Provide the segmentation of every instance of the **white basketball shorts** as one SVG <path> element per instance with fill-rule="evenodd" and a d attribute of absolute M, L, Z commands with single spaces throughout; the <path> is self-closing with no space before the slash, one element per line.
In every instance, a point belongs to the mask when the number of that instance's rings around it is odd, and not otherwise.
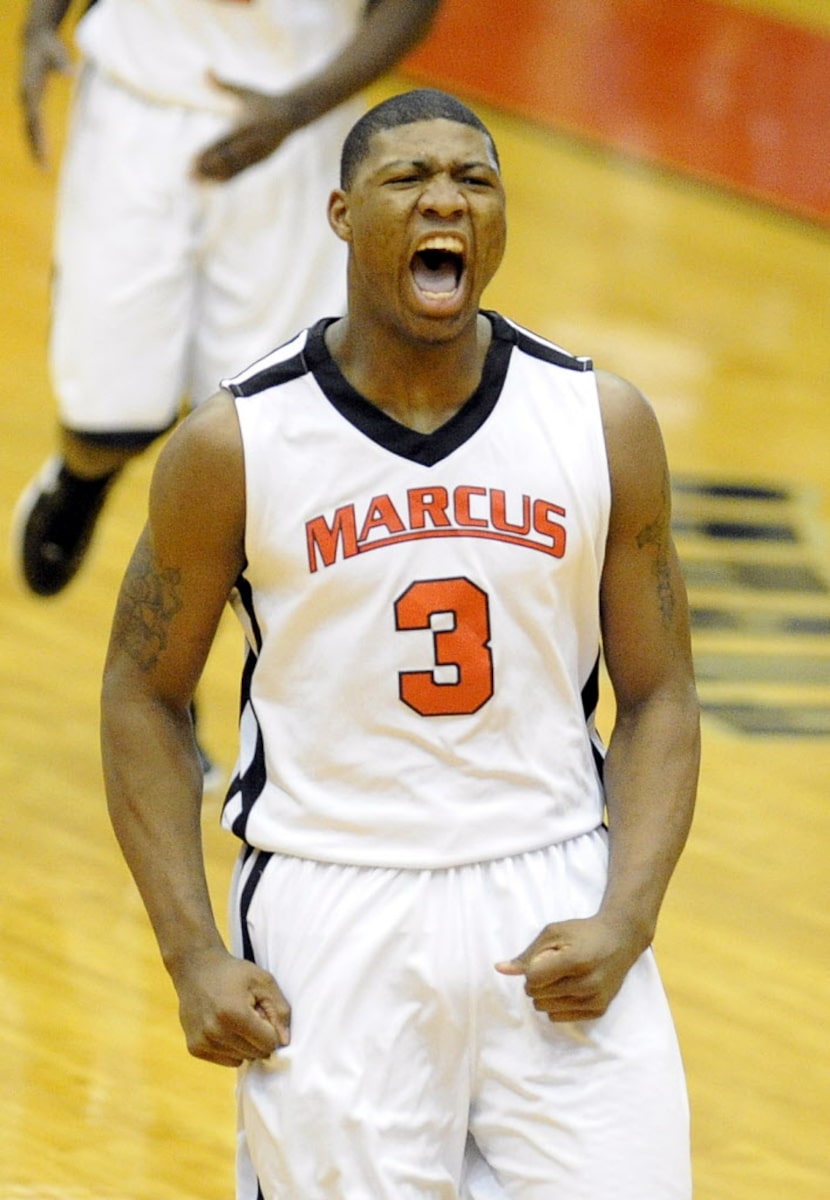
<path fill-rule="evenodd" d="M 224 184 L 193 180 L 191 170 L 198 153 L 227 132 L 227 120 L 214 114 L 149 101 L 119 86 L 91 65 L 79 79 L 61 175 L 56 231 L 50 363 L 62 423 L 79 433 L 156 433 L 170 426 L 186 402 L 197 403 L 216 391 L 220 379 L 242 369 L 318 318 L 343 312 L 345 301 L 345 248 L 327 225 L 327 200 L 338 179 L 340 150 L 344 136 L 363 107 L 347 105 L 289 138 L 276 154 Z"/>
<path fill-rule="evenodd" d="M 638 959 L 603 1018 L 561 1025 L 534 1011 L 519 978 L 497 974 L 494 963 L 517 955 L 549 922 L 596 913 L 608 868 L 606 835 L 600 830 L 549 849 L 493 862 L 432 871 L 356 868 L 251 852 L 237 869 L 230 900 L 236 948 L 272 972 L 292 1007 L 291 1046 L 241 1069 L 238 1088 L 242 1142 L 239 1200 L 256 1200 L 251 1165 L 265 1200 L 617 1200 L 687 1200 L 691 1197 L 688 1110 L 683 1070 L 672 1020 L 651 950 Z"/>

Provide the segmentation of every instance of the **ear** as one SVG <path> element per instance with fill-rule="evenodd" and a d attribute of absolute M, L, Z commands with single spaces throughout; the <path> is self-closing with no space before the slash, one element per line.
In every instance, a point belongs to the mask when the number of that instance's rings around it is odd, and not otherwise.
<path fill-rule="evenodd" d="M 328 217 L 329 223 L 335 234 L 342 240 L 346 242 L 351 242 L 351 225 L 349 213 L 349 205 L 347 193 L 339 189 L 331 193 L 328 205 Z"/>

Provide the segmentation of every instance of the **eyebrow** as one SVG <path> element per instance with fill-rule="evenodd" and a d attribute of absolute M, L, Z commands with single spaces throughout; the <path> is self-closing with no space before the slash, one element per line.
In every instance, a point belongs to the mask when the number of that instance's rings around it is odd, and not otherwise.
<path fill-rule="evenodd" d="M 404 168 L 416 168 L 422 170 L 432 169 L 435 160 L 419 158 L 407 158 L 383 163 L 378 168 L 378 172 L 392 171 Z M 498 170 L 492 161 L 485 160 L 473 160 L 452 165 L 450 169 L 463 171 L 484 169 L 499 174 Z"/>

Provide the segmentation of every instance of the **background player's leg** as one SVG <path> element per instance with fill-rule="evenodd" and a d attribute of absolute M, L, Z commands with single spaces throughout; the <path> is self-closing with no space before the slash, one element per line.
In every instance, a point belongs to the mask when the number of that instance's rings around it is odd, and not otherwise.
<path fill-rule="evenodd" d="M 38 595 L 54 595 L 71 581 L 82 561 L 99 514 L 117 473 L 175 422 L 184 388 L 193 293 L 190 236 L 192 196 L 185 185 L 187 130 L 179 120 L 115 86 L 90 67 L 85 69 L 78 85 L 62 171 L 55 238 L 49 363 L 59 410 L 58 452 L 27 488 L 17 508 L 16 549 L 25 582 Z"/>

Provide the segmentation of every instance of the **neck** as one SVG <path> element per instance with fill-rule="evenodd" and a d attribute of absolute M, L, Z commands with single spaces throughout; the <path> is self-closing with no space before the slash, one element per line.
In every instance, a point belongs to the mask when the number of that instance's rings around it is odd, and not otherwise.
<path fill-rule="evenodd" d="M 430 433 L 444 424 L 463 406 L 479 385 L 492 333 L 490 322 L 481 314 L 457 337 L 446 343 L 406 342 L 398 334 L 375 327 L 368 335 L 358 330 L 348 316 L 330 326 L 325 334 L 329 351 L 349 383 L 366 399 L 402 425 L 422 433 Z"/>

